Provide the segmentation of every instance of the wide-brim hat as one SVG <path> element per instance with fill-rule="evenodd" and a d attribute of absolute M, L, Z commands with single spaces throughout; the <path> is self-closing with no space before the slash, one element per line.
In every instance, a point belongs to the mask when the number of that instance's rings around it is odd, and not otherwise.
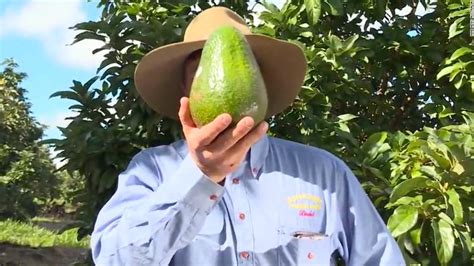
<path fill-rule="evenodd" d="M 160 114 L 174 119 L 178 118 L 179 99 L 184 96 L 182 89 L 185 59 L 193 52 L 203 48 L 205 42 L 210 34 L 219 27 L 225 25 L 230 25 L 240 30 L 247 40 L 259 65 L 267 89 L 268 101 L 267 118 L 281 112 L 291 104 L 298 94 L 303 83 L 306 70 L 306 60 L 302 49 L 295 44 L 265 36 L 252 33 L 242 17 L 225 7 L 213 7 L 203 11 L 192 20 L 186 29 L 183 41 L 163 46 L 152 50 L 143 57 L 136 68 L 134 78 L 136 88 L 143 99 L 151 108 Z"/>

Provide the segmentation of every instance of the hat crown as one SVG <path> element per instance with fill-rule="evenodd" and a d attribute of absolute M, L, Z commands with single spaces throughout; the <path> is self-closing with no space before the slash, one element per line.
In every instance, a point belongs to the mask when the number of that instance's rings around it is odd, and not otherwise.
<path fill-rule="evenodd" d="M 245 35 L 247 34 L 251 34 L 250 30 L 243 18 L 231 10 L 227 8 L 223 7 L 215 7 L 203 11 L 192 20 L 186 29 L 184 37 L 184 41 L 191 41 L 206 40 L 210 35 L 213 32 L 218 28 L 222 26 L 232 26 L 234 27 Z"/>

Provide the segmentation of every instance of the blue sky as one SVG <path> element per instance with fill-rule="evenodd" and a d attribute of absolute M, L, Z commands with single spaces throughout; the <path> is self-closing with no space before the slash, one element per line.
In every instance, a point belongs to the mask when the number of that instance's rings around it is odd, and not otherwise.
<path fill-rule="evenodd" d="M 0 0 L 0 59 L 13 58 L 19 65 L 18 71 L 27 73 L 28 77 L 21 85 L 28 91 L 27 96 L 32 105 L 32 112 L 34 117 L 43 124 L 47 125 L 46 137 L 60 137 L 60 133 L 56 126 L 65 126 L 68 122 L 64 119 L 72 113 L 67 109 L 71 105 L 70 101 L 57 98 L 49 99 L 50 95 L 55 91 L 67 89 L 72 84 L 72 80 L 86 81 L 95 74 L 96 69 L 101 60 L 101 55 L 95 56 L 90 52 L 100 43 L 91 42 L 68 46 L 76 33 L 68 28 L 76 23 L 88 20 L 96 20 L 100 15 L 100 10 L 96 8 L 96 3 L 92 2 L 73 0 Z"/>

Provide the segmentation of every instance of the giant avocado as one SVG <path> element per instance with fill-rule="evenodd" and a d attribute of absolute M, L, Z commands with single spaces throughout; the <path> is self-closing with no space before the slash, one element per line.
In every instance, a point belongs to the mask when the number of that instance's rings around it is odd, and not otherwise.
<path fill-rule="evenodd" d="M 236 29 L 230 26 L 222 26 L 214 31 L 209 37 L 204 46 L 199 65 L 196 71 L 194 79 L 192 83 L 189 100 L 191 116 L 198 127 L 202 126 L 212 121 L 219 115 L 223 113 L 229 113 L 232 117 L 232 124 L 234 125 L 242 118 L 246 116 L 252 117 L 255 121 L 255 125 L 265 119 L 268 103 L 266 87 L 256 60 L 251 49 L 244 36 Z"/>

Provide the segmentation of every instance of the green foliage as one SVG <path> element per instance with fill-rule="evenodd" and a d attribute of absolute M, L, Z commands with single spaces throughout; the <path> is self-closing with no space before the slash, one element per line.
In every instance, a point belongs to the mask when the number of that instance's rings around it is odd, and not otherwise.
<path fill-rule="evenodd" d="M 302 90 L 294 104 L 283 113 L 269 119 L 271 135 L 327 149 L 344 159 L 358 177 L 403 250 L 408 262 L 427 264 L 472 264 L 472 221 L 473 157 L 472 153 L 474 94 L 474 56 L 468 31 L 468 0 L 416 1 L 400 0 L 365 1 L 322 0 L 290 0 L 280 9 L 267 1 L 256 1 L 267 10 L 257 14 L 247 1 L 174 1 L 103 1 L 99 5 L 103 14 L 99 20 L 76 24 L 73 28 L 80 31 L 75 41 L 90 39 L 102 40 L 105 44 L 95 51 L 107 51 L 95 77 L 85 83 L 74 81 L 70 90 L 58 92 L 52 95 L 77 101 L 70 108 L 78 112 L 67 128 L 61 129 L 66 139 L 50 141 L 67 161 L 64 168 L 70 171 L 77 170 L 86 177 L 83 219 L 91 224 L 80 233 L 90 232 L 96 214 L 115 190 L 117 177 L 135 153 L 146 147 L 169 143 L 180 137 L 180 129 L 177 123 L 152 112 L 138 96 L 133 83 L 133 72 L 140 58 L 150 50 L 182 39 L 185 27 L 198 11 L 216 4 L 230 7 L 247 19 L 254 32 L 293 42 L 303 48 L 308 62 L 308 70 Z M 414 12 L 421 4 L 431 12 L 420 16 Z M 413 9 L 405 15 L 398 15 L 397 10 L 407 6 Z M 260 18 L 255 25 L 253 17 Z"/>
<path fill-rule="evenodd" d="M 43 129 L 30 114 L 30 105 L 25 98 L 25 90 L 19 87 L 22 80 L 27 76 L 23 73 L 17 73 L 14 69 L 18 66 L 11 60 L 6 60 L 2 65 L 6 66 L 0 74 L 0 220 L 7 218 L 24 219 L 34 216 L 40 207 L 47 205 L 58 192 L 56 188 L 57 178 L 53 173 L 54 169 L 46 148 L 38 143 L 43 133 Z"/>
<path fill-rule="evenodd" d="M 0 221 L 0 239 L 0 243 L 7 243 L 35 247 L 49 247 L 56 246 L 76 248 L 88 248 L 90 239 L 88 237 L 78 241 L 77 238 L 77 228 L 67 230 L 61 233 L 48 230 L 29 223 L 27 223 L 9 220 Z"/>
<path fill-rule="evenodd" d="M 369 161 L 360 161 L 354 171 L 364 180 L 366 189 L 381 213 L 388 221 L 388 227 L 401 246 L 415 261 L 423 261 L 427 259 L 427 254 L 433 257 L 437 256 L 440 263 L 445 264 L 451 261 L 454 266 L 472 260 L 471 231 L 474 225 L 472 212 L 474 204 L 472 180 L 474 175 L 474 116 L 465 116 L 465 124 L 448 126 L 435 130 L 427 127 L 420 131 L 413 133 L 400 133 L 388 134 L 386 138 L 380 138 L 378 133 L 373 134 L 364 144 L 365 145 L 372 139 L 379 139 L 378 145 L 374 140 L 370 146 L 381 146 L 386 145 L 386 149 L 379 149 L 375 154 L 369 155 L 362 149 L 360 158 L 373 158 Z"/>
<path fill-rule="evenodd" d="M 58 189 L 60 193 L 58 197 L 54 199 L 55 204 L 59 205 L 64 207 L 64 212 L 74 212 L 81 206 L 82 202 L 78 200 L 78 197 L 85 188 L 85 182 L 84 177 L 80 175 L 77 171 L 73 172 L 70 174 L 66 171 L 62 171 L 57 174 L 60 181 Z"/>
<path fill-rule="evenodd" d="M 22 81 L 26 77 L 26 73 L 19 73 L 14 70 L 18 66 L 13 60 L 9 59 L 3 62 L 4 69 L 0 74 L 0 122 L 0 143 L 7 143 L 11 146 L 20 148 L 24 148 L 28 147 L 30 143 L 38 139 L 42 136 L 42 128 L 30 115 L 30 105 L 26 100 L 24 95 L 26 91 L 23 88 L 19 87 Z M 2 166 L 0 169 L 5 170 L 4 165 L 7 161 L 1 160 Z"/>

